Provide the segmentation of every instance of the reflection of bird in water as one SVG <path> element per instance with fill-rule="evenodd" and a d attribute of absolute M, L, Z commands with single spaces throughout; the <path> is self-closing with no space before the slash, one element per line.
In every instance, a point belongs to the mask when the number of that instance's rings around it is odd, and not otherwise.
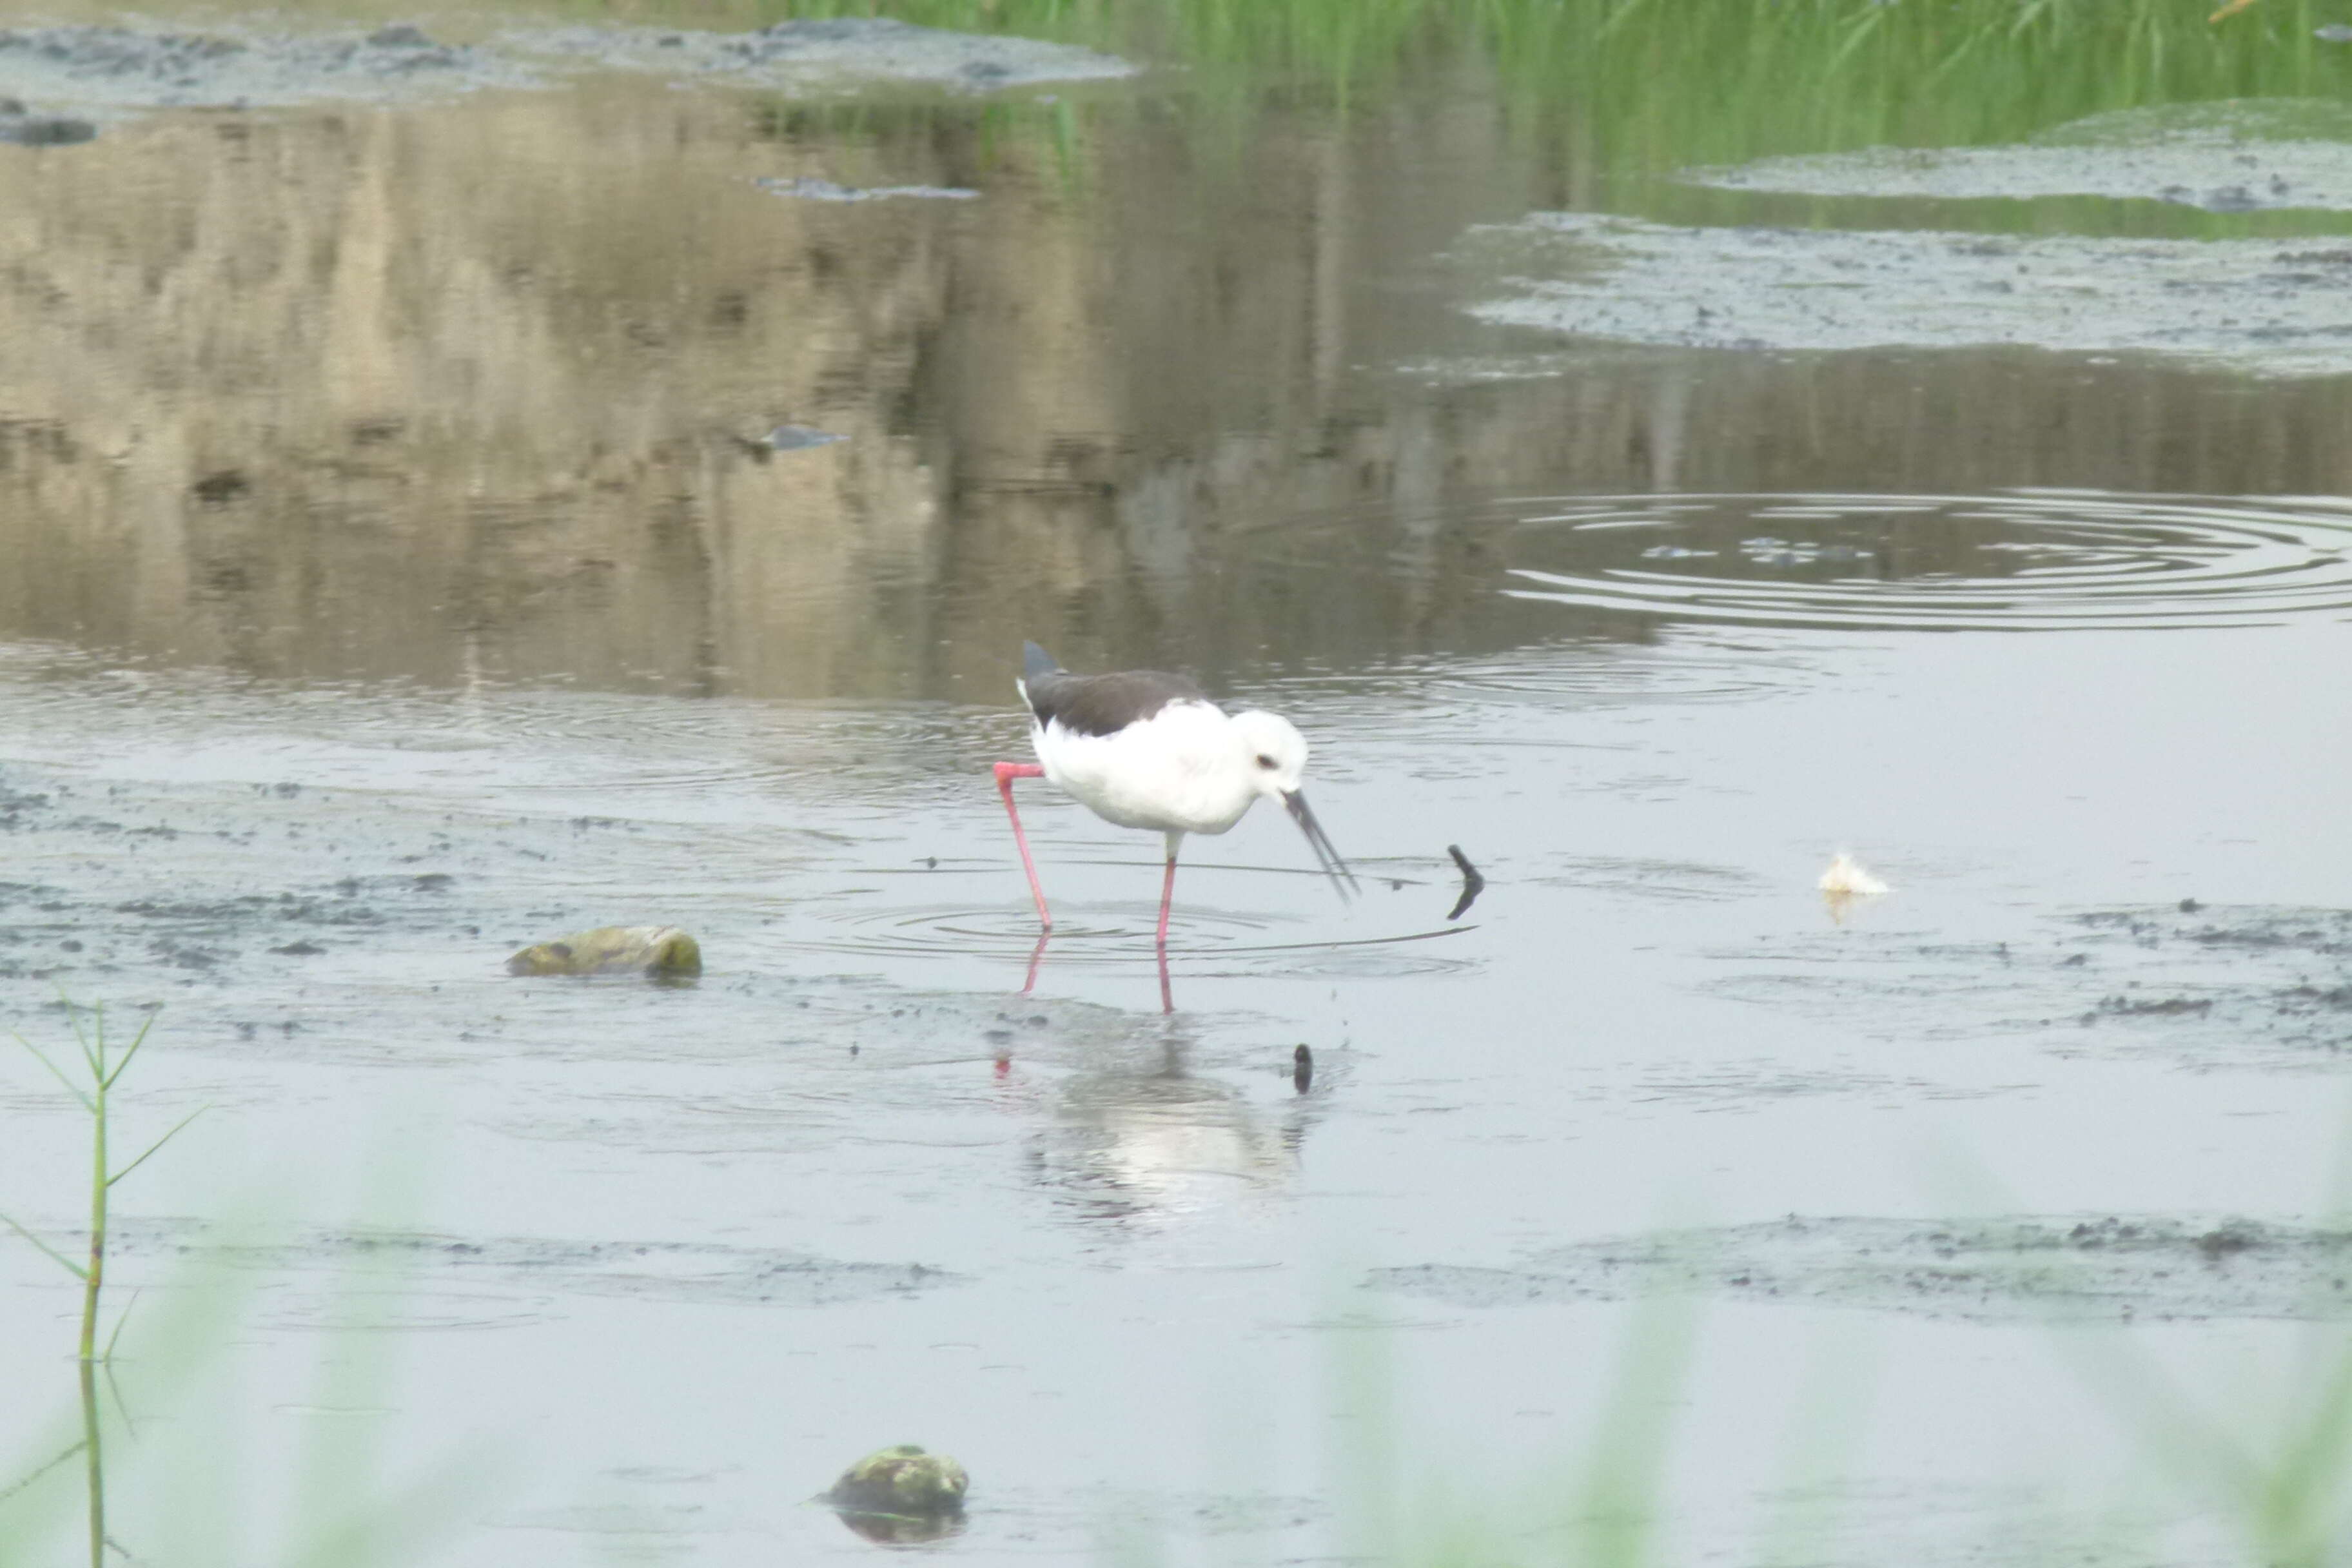
<path fill-rule="evenodd" d="M 1176 1219 L 1279 1188 L 1294 1175 L 1305 1131 L 1320 1107 L 1313 1097 L 1295 1098 L 1279 1109 L 1255 1104 L 1246 1093 L 1231 1084 L 1188 1071 L 1185 1042 L 1171 1037 L 1155 1061 L 1097 1068 L 1067 1079 L 1054 1105 L 1051 1124 L 1031 1149 L 1035 1179 L 1072 1199 L 1089 1218 L 1118 1223 Z"/>
<path fill-rule="evenodd" d="M 1278 799 L 1304 833 L 1322 868 L 1345 898 L 1356 882 L 1307 805 L 1300 785 L 1308 751 L 1306 741 L 1288 721 L 1256 710 L 1228 717 L 1186 678 L 1150 670 L 1081 676 L 1065 671 L 1036 643 L 1024 644 L 1024 677 L 1016 684 L 1032 713 L 1032 742 L 1041 765 L 1000 762 L 994 768 L 1042 922 L 1049 931 L 1053 924 L 1013 803 L 1011 780 L 1043 775 L 1118 826 L 1161 831 L 1166 838 L 1166 872 L 1157 929 L 1157 944 L 1165 949 L 1178 848 L 1186 833 L 1221 834 L 1231 828 L 1261 796 Z"/>

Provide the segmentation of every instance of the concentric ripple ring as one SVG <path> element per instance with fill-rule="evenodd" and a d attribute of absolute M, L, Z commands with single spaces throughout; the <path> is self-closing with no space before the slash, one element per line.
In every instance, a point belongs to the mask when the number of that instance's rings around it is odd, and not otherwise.
<path fill-rule="evenodd" d="M 1973 496 L 1865 495 L 1660 495 L 1529 500 L 1513 531 L 1507 596 L 1675 620 L 1865 630 L 2045 631 L 2275 626 L 2299 616 L 2352 613 L 2352 500 L 2322 497 L 2227 498 L 2042 490 Z"/>

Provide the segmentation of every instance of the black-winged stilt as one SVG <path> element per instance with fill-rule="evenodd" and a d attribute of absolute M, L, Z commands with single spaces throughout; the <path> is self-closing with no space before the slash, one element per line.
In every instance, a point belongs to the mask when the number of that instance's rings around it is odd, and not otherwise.
<path fill-rule="evenodd" d="M 1032 741 L 1040 763 L 997 763 L 993 767 L 1042 922 L 1049 932 L 1053 924 L 1011 793 L 1013 778 L 1044 776 L 1116 826 L 1161 831 L 1166 841 L 1166 870 L 1156 941 L 1164 951 L 1179 846 L 1186 833 L 1222 834 L 1233 826 L 1262 795 L 1279 800 L 1300 827 L 1322 868 L 1345 899 L 1356 882 L 1304 800 L 1300 785 L 1309 749 L 1303 736 L 1287 720 L 1257 710 L 1225 715 L 1188 678 L 1152 670 L 1083 676 L 1066 672 L 1038 644 L 1024 643 L 1024 674 L 1016 685 L 1032 715 Z"/>

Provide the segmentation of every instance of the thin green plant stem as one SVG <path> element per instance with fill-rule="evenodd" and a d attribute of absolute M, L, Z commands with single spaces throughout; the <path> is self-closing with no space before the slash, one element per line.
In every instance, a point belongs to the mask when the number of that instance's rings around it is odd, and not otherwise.
<path fill-rule="evenodd" d="M 109 1187 L 120 1182 L 160 1150 L 189 1124 L 211 1107 L 200 1106 L 158 1139 L 144 1152 L 128 1164 L 107 1178 Z"/>
<path fill-rule="evenodd" d="M 19 1034 L 12 1032 L 13 1037 L 39 1061 L 87 1110 L 94 1109 L 90 1099 L 42 1052 Z"/>
<path fill-rule="evenodd" d="M 72 1273 L 79 1279 L 86 1277 L 84 1268 L 58 1251 L 9 1215 L 0 1215 L 0 1223 L 5 1225 L 52 1259 Z"/>
<path fill-rule="evenodd" d="M 106 1349 L 100 1360 L 110 1367 L 110 1376 L 117 1345 L 139 1298 L 139 1293 L 135 1289 L 131 1301 L 126 1304 L 109 1337 Z M 121 1398 L 118 1392 L 118 1405 Z"/>
<path fill-rule="evenodd" d="M 90 1079 L 87 1091 L 73 1081 L 53 1060 L 16 1032 L 12 1035 L 71 1094 L 88 1114 L 92 1131 L 88 1261 L 77 1263 L 11 1216 L 0 1213 L 0 1222 L 82 1281 L 83 1307 L 78 1347 L 79 1362 L 111 1361 L 128 1314 L 115 1325 L 101 1353 L 98 1344 L 98 1325 L 102 1305 L 107 1247 L 110 1227 L 110 1189 L 153 1156 L 210 1107 L 199 1105 L 118 1171 L 110 1163 L 110 1093 L 151 1035 L 157 1016 L 151 1011 L 130 1044 L 110 1062 L 103 1003 L 89 1007 L 91 1021 L 87 1029 L 71 998 L 61 992 L 59 996 Z"/>
<path fill-rule="evenodd" d="M 86 1457 L 89 1554 L 91 1568 L 105 1568 L 106 1537 L 104 1506 L 104 1475 L 95 1364 L 86 1352 L 79 1366 L 84 1425 L 83 1449 Z"/>
<path fill-rule="evenodd" d="M 110 1081 L 105 1068 L 104 1015 L 101 1005 L 96 1013 L 94 1046 L 84 1046 L 91 1064 L 94 1106 L 92 1111 L 92 1172 L 89 1265 L 84 1276 L 84 1302 L 79 1354 L 86 1371 L 95 1353 L 96 1327 L 102 1291 L 110 1186 L 108 1149 L 108 1097 Z"/>
<path fill-rule="evenodd" d="M 85 1441 L 77 1440 L 53 1458 L 5 1487 L 0 1487 L 0 1503 L 4 1503 L 30 1487 L 42 1477 L 69 1461 L 84 1448 Z"/>
<path fill-rule="evenodd" d="M 105 1077 L 101 1087 L 110 1088 L 121 1077 L 147 1038 L 153 1026 L 156 1015 L 151 1012 L 131 1043 L 125 1050 L 113 1070 Z M 100 1045 L 102 1056 L 102 1029 Z"/>

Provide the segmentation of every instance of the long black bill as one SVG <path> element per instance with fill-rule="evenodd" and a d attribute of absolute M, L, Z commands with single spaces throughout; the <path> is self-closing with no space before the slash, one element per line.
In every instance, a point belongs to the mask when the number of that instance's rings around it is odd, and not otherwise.
<path fill-rule="evenodd" d="M 1360 890 L 1354 876 L 1339 855 L 1307 805 L 1302 792 L 1293 790 L 1283 795 L 1286 806 L 1307 840 L 1322 869 L 1345 901 L 1353 893 Z"/>

